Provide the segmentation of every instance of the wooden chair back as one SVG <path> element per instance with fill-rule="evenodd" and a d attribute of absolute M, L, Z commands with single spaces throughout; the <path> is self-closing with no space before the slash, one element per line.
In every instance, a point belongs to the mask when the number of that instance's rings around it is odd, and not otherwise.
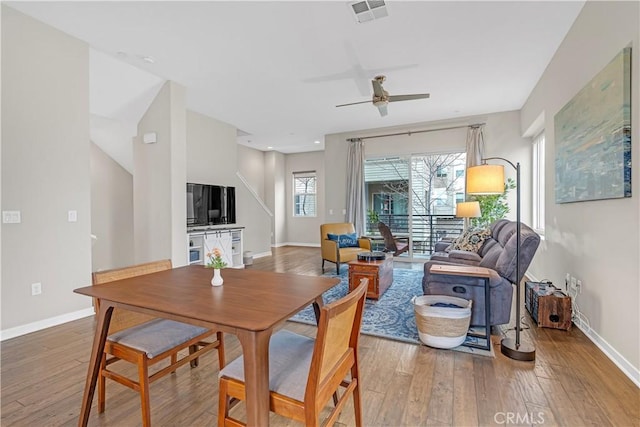
<path fill-rule="evenodd" d="M 145 263 L 123 268 L 109 270 L 92 273 L 92 283 L 94 286 L 101 285 L 118 280 L 124 279 L 165 270 L 172 269 L 172 264 L 170 259 Z M 153 319 L 154 317 L 144 314 L 116 308 L 113 312 L 108 334 L 112 334 L 148 321 Z M 99 307 L 99 301 L 96 301 L 96 311 Z"/>
<path fill-rule="evenodd" d="M 383 222 L 379 222 L 378 227 L 379 231 L 383 237 L 386 250 L 390 252 L 397 252 L 397 247 L 396 242 L 389 227 Z"/>

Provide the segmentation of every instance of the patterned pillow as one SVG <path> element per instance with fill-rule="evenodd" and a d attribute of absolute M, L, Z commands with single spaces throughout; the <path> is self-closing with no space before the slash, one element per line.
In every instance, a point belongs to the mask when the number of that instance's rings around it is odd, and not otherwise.
<path fill-rule="evenodd" d="M 359 243 L 358 241 L 357 234 L 355 233 L 337 235 L 337 234 L 328 233 L 327 236 L 329 240 L 337 241 L 339 248 L 350 247 L 359 247 Z"/>
<path fill-rule="evenodd" d="M 453 242 L 452 249 L 469 251 L 477 253 L 480 249 L 485 240 L 491 236 L 491 232 L 490 229 L 474 229 L 472 230 L 468 230 Z"/>

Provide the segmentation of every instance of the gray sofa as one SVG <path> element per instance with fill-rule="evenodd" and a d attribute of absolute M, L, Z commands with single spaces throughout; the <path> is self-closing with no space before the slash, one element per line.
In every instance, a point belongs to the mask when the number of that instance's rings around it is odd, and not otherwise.
<path fill-rule="evenodd" d="M 470 277 L 437 275 L 429 272 L 430 267 L 435 264 L 461 264 L 481 266 L 490 269 L 491 276 L 489 280 L 491 312 L 490 321 L 491 325 L 509 324 L 510 318 L 513 289 L 511 284 L 520 283 L 535 254 L 540 242 L 540 236 L 525 224 L 521 225 L 520 264 L 520 277 L 516 277 L 516 222 L 502 219 L 497 221 L 490 226 L 491 236 L 486 240 L 477 253 L 462 251 L 436 252 L 424 266 L 423 289 L 425 295 L 450 295 L 473 300 L 471 325 L 485 325 L 484 306 L 484 292 L 481 279 Z M 436 249 L 443 249 L 444 243 Z"/>

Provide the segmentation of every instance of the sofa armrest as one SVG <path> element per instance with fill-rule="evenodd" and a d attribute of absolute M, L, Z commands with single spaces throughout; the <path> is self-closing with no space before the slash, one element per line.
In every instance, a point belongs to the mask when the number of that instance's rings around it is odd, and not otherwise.
<path fill-rule="evenodd" d="M 434 252 L 446 252 L 446 250 L 452 243 L 452 241 L 450 241 L 440 240 L 435 243 L 434 248 Z"/>

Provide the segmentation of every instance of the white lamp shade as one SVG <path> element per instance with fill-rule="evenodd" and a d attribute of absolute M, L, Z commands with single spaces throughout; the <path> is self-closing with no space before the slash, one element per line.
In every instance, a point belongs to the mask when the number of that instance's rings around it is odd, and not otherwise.
<path fill-rule="evenodd" d="M 480 206 L 478 201 L 472 201 L 470 202 L 461 202 L 456 204 L 456 212 L 454 216 L 464 218 L 473 218 L 480 217 L 481 213 Z"/>
<path fill-rule="evenodd" d="M 469 194 L 485 195 L 496 194 L 500 194 L 504 193 L 504 165 L 488 165 L 486 164 L 467 168 L 466 173 L 466 192 Z"/>

